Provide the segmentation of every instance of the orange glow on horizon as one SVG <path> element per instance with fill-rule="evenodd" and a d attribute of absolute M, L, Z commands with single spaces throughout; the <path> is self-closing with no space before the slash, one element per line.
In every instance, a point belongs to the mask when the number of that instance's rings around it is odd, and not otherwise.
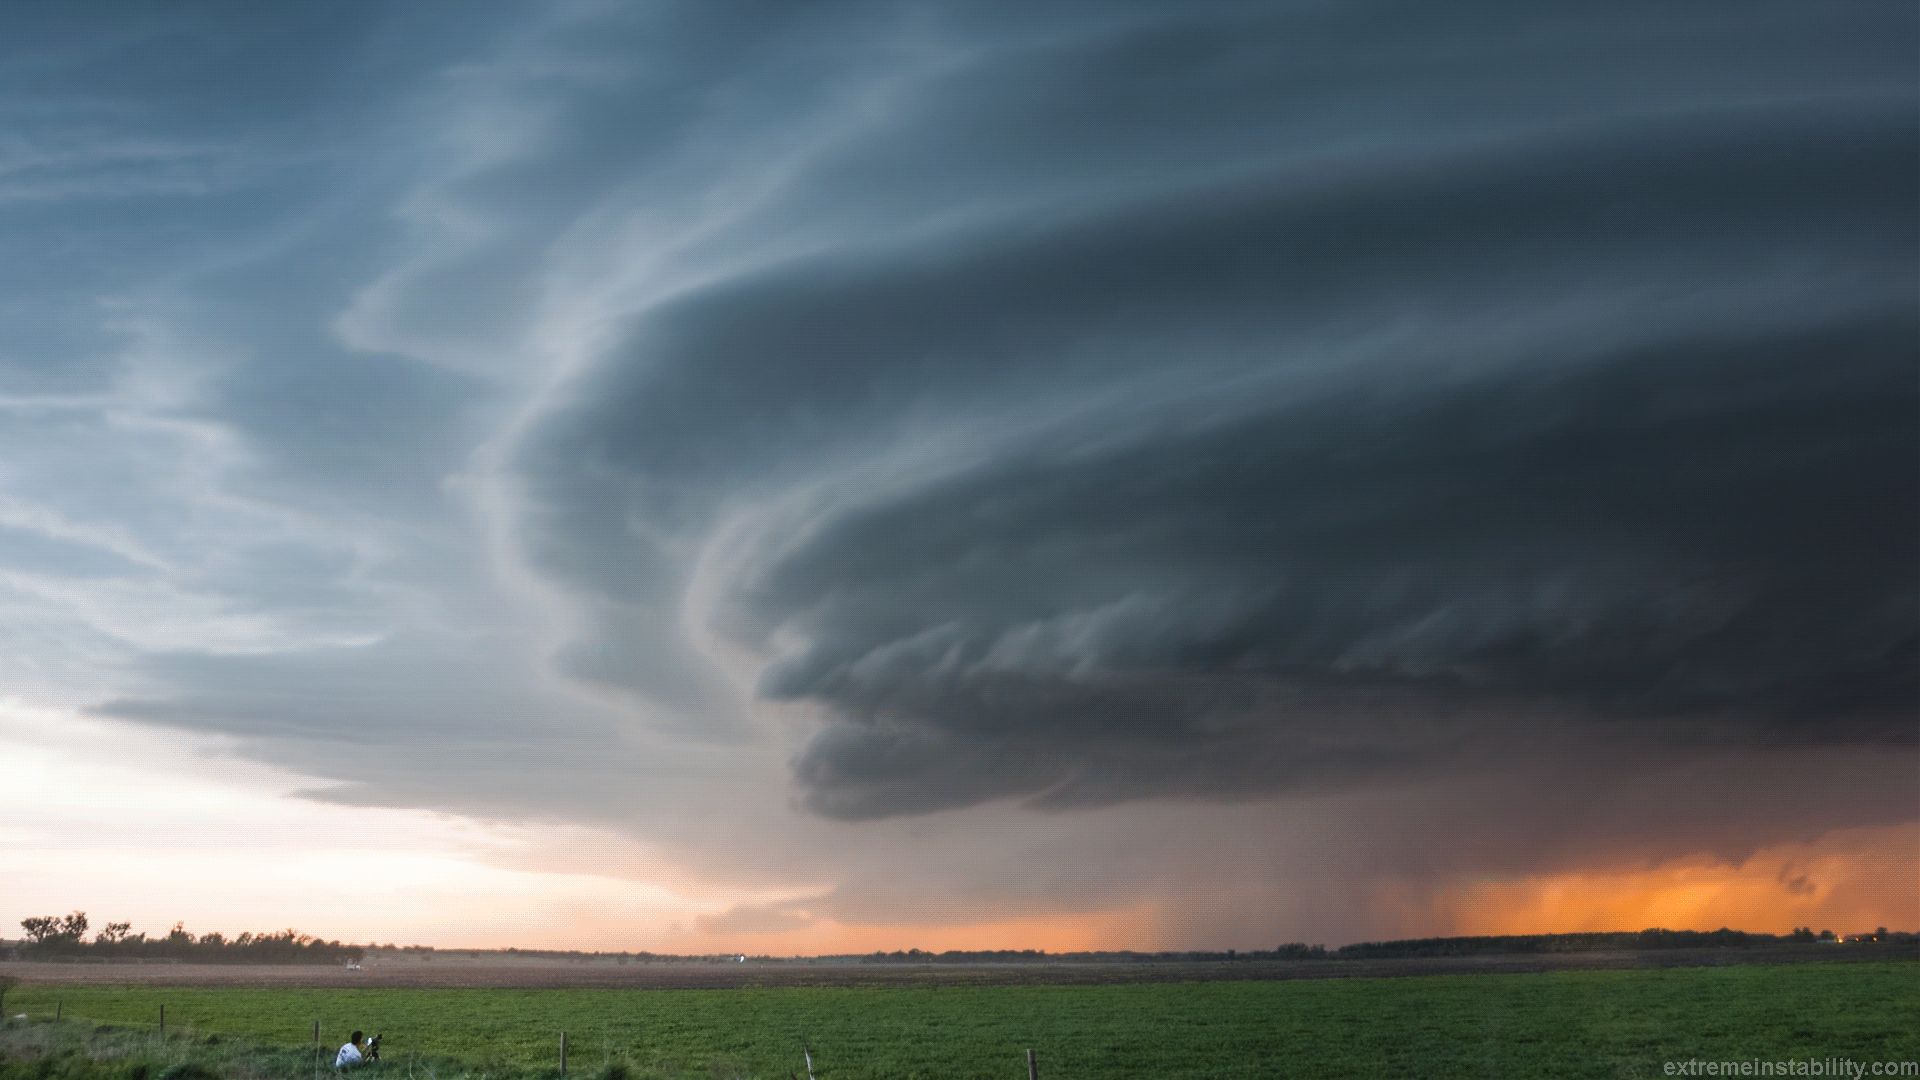
<path fill-rule="evenodd" d="M 1695 858 L 1645 867 L 1564 872 L 1446 887 L 1423 898 L 1410 893 L 1388 894 L 1382 901 L 1408 936 L 1630 931 L 1651 928 L 1710 930 L 1726 927 L 1754 932 L 1784 933 L 1799 925 L 1848 933 L 1882 927 L 1920 929 L 1920 822 L 1834 832 L 1811 842 L 1771 846 L 1738 863 Z"/>
<path fill-rule="evenodd" d="M 699 951 L 738 951 L 764 955 L 854 954 L 919 949 L 929 952 L 1035 949 L 1054 953 L 1143 947 L 1154 922 L 1145 910 L 996 920 L 962 925 L 890 926 L 853 925 L 825 922 L 796 931 L 736 935 L 709 933 L 700 937 Z M 737 949 L 714 948 L 722 940 L 737 941 Z M 689 942 L 689 952 L 697 945 Z"/>

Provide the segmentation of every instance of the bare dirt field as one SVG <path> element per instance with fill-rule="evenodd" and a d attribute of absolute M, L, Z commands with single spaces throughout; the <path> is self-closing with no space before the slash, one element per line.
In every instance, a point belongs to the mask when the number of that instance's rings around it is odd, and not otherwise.
<path fill-rule="evenodd" d="M 1275 980 L 1713 966 L 1749 964 L 1920 959 L 1910 946 L 1858 944 L 1739 949 L 1685 949 L 1417 958 L 1228 962 L 1095 962 L 928 964 L 806 961 L 692 962 L 619 962 L 612 958 L 566 959 L 495 954 L 437 953 L 430 960 L 418 955 L 371 956 L 358 971 L 330 965 L 203 964 L 147 962 L 0 962 L 0 974 L 31 983 L 274 987 L 561 988 L 708 989 L 798 986 L 904 987 Z"/>

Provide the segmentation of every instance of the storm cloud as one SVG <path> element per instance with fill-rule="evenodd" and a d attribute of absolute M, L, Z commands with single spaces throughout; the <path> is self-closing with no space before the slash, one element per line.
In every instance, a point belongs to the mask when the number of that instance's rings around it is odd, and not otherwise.
<path fill-rule="evenodd" d="M 302 798 L 616 838 L 549 853 L 552 871 L 654 880 L 712 899 L 685 921 L 706 936 L 1079 918 L 1170 946 L 1432 930 L 1373 902 L 1394 890 L 1687 859 L 1769 859 L 1761 884 L 1796 903 L 1825 902 L 1837 871 L 1794 846 L 1912 826 L 1920 705 L 1920 19 L 1908 4 L 1102 3 L 611 5 L 131 10 L 112 23 L 43 8 L 0 45 L 0 227 L 23 255 L 0 263 L 0 680 L 33 708 L 152 727 L 305 777 Z"/>
<path fill-rule="evenodd" d="M 979 136 L 980 211 L 934 228 L 891 228 L 699 287 L 647 310 L 526 445 L 532 549 L 557 578 L 708 629 L 760 659 L 759 696 L 816 705 L 825 723 L 793 763 L 809 808 L 847 818 L 926 812 L 1012 795 L 1057 808 L 1159 796 L 1236 797 L 1410 775 L 1501 751 L 1518 729 L 1588 724 L 1643 747 L 1911 743 L 1920 673 L 1920 519 L 1914 106 L 1908 60 L 1830 68 L 1844 39 L 1906 18 L 1873 6 L 1788 48 L 1785 8 L 1749 22 L 1605 18 L 1619 51 L 1545 72 L 1527 15 L 1390 71 L 1334 73 L 1299 59 L 1325 33 L 1388 48 L 1404 27 L 1365 7 L 1099 27 L 957 66 L 935 128 L 888 128 L 843 150 L 833 176 L 876 199 L 881 223 L 918 195 L 935 216 L 956 193 L 879 185 L 935 146 Z M 1085 200 L 1038 215 L 1004 194 L 1008 173 L 1072 171 L 1023 139 L 1052 112 L 1072 113 L 1077 78 L 1107 82 L 1106 130 L 1056 119 L 1090 168 Z M 1308 135 L 1316 122 L 1363 115 L 1385 97 L 1434 107 L 1390 146 Z M 994 91 L 1014 59 L 1069 73 L 1036 113 Z M 1221 136 L 1205 175 L 1144 169 L 1202 131 Z M 1711 29 L 1728 47 L 1707 57 L 1674 46 Z M 1152 41 L 1192 65 L 1140 61 Z"/>

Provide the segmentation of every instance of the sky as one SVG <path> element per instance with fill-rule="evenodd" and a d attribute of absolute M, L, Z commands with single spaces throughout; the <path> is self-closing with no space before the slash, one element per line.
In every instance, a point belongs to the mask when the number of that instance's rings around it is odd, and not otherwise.
<path fill-rule="evenodd" d="M 284 928 L 355 941 L 789 954 L 908 948 L 1252 948 L 1442 934 L 1669 928 L 1920 927 L 1920 16 L 1907 2 L 1335 3 L 476 3 L 11 5 L 0 45 L 0 923 L 77 908 L 151 932 Z"/>

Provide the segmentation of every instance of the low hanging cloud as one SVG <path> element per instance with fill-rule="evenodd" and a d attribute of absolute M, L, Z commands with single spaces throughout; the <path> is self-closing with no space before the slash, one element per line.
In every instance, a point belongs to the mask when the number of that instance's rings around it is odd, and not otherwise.
<path fill-rule="evenodd" d="M 1811 48 L 1774 67 L 1760 61 L 1808 26 L 1781 8 L 1712 57 L 1677 48 L 1702 27 L 1610 14 L 1604 28 L 1645 45 L 1628 66 L 1543 73 L 1521 42 L 1527 16 L 1466 48 L 1490 66 L 1471 73 L 1436 54 L 1370 80 L 1316 71 L 1314 116 L 1363 115 L 1372 100 L 1445 85 L 1440 116 L 1390 147 L 1314 140 L 1272 74 L 1304 56 L 1300 27 L 1396 40 L 1374 10 L 1156 26 L 1151 33 L 1228 62 L 1205 87 L 1169 77 L 1150 123 L 1114 132 L 1142 155 L 1210 123 L 1248 135 L 1212 158 L 1216 175 L 1110 185 L 1089 174 L 1084 204 L 1036 216 L 1009 199 L 936 236 L 884 232 L 710 284 L 648 311 L 525 445 L 531 550 L 557 579 L 631 595 L 637 611 L 671 611 L 758 660 L 761 699 L 810 705 L 824 724 L 793 761 L 806 806 L 840 819 L 924 813 L 1011 796 L 1058 809 L 1157 797 L 1233 798 L 1412 778 L 1507 754 L 1519 734 L 1604 732 L 1657 758 L 1673 747 L 1911 746 L 1920 684 L 1920 429 L 1914 185 L 1920 175 L 1907 61 L 1842 72 Z M 1003 74 L 1016 57 L 1140 92 L 1121 29 L 960 67 L 949 81 Z M 982 138 L 970 169 L 1002 179 L 1045 151 Z M 946 132 L 901 146 L 875 139 L 843 151 L 882 176 Z M 1546 116 L 1495 101 L 1519 77 L 1558 105 Z M 1906 22 L 1890 8 L 1867 6 L 1843 36 Z M 964 140 L 988 119 L 942 114 Z"/>
<path fill-rule="evenodd" d="M 751 599 L 807 645 L 772 665 L 761 686 L 771 696 L 825 700 L 845 718 L 809 748 L 798 766 L 823 810 L 856 814 L 889 809 L 884 790 L 936 801 L 1016 791 L 1068 803 L 1166 791 L 1271 789 L 1358 768 L 1398 769 L 1441 731 L 1498 739 L 1508 726 L 1564 716 L 1617 724 L 1624 739 L 1907 740 L 1916 692 L 1914 607 L 1920 514 L 1905 474 L 1920 445 L 1900 387 L 1911 380 L 1913 325 L 1895 318 L 1788 341 L 1687 342 L 1574 379 L 1511 377 L 1396 403 L 1365 394 L 1340 404 L 1284 409 L 1190 439 L 1167 439 L 1088 460 L 1017 463 L 847 516 L 767 569 Z M 1736 379 L 1748 380 L 1737 408 L 1714 401 Z M 931 613 L 927 629 L 894 630 L 914 612 Z"/>

